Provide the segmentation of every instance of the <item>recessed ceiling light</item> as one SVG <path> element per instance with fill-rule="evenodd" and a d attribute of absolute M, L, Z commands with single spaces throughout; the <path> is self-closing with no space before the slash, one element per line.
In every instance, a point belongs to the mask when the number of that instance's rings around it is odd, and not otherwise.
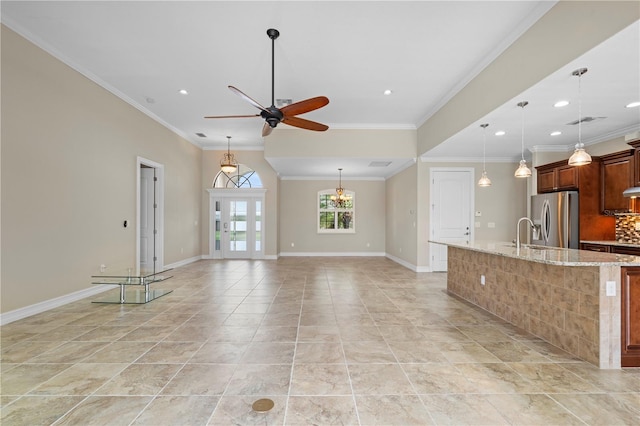
<path fill-rule="evenodd" d="M 506 134 L 506 132 L 502 130 L 498 131 L 494 134 L 497 136 L 502 136 Z"/>
<path fill-rule="evenodd" d="M 550 136 L 557 136 L 562 134 L 562 132 L 560 131 L 554 131 L 550 133 Z"/>
<path fill-rule="evenodd" d="M 563 100 L 559 100 L 561 101 L 557 101 L 554 105 L 554 107 L 558 108 L 566 106 L 569 104 L 569 101 Z"/>
<path fill-rule="evenodd" d="M 640 102 L 633 102 L 628 104 L 627 103 L 626 108 L 631 108 L 640 106 Z"/>
<path fill-rule="evenodd" d="M 388 95 L 392 94 L 392 90 L 388 89 L 386 89 L 383 93 L 384 95 Z"/>
<path fill-rule="evenodd" d="M 180 88 L 179 93 L 183 95 L 187 95 L 188 93 L 189 92 L 185 89 L 181 89 Z"/>

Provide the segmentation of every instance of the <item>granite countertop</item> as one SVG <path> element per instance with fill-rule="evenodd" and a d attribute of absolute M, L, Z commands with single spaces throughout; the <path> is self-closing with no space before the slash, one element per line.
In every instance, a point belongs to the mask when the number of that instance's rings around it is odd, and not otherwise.
<path fill-rule="evenodd" d="M 636 256 L 581 250 L 570 249 L 522 244 L 521 249 L 516 249 L 515 244 L 510 242 L 492 241 L 477 241 L 473 242 L 459 241 L 440 241 L 430 240 L 429 242 L 481 252 L 536 262 L 556 265 L 571 266 L 599 266 L 603 265 L 618 266 L 640 266 L 640 257 Z"/>
<path fill-rule="evenodd" d="M 640 248 L 640 244 L 631 243 L 622 241 L 612 240 L 591 241 L 589 240 L 582 240 L 579 242 L 583 243 L 592 244 L 606 245 L 610 245 L 628 247 Z"/>

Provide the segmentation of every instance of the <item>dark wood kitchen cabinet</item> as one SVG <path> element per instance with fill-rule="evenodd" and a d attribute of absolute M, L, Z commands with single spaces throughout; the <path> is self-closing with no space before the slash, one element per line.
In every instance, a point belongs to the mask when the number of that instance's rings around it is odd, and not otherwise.
<path fill-rule="evenodd" d="M 562 161 L 537 167 L 537 185 L 538 193 L 544 193 L 568 190 L 577 190 L 579 187 L 579 172 L 578 167 L 568 166 L 567 161 Z"/>
<path fill-rule="evenodd" d="M 640 187 L 640 140 L 636 140 L 627 143 L 632 146 L 635 150 L 634 155 L 634 179 L 633 186 Z"/>
<path fill-rule="evenodd" d="M 600 157 L 593 156 L 591 164 L 580 166 L 569 166 L 567 160 L 552 163 L 536 167 L 538 193 L 554 192 L 568 190 L 577 190 L 579 194 L 579 236 L 580 240 L 603 241 L 615 239 L 615 218 L 611 216 L 605 216 L 601 214 L 601 203 L 600 199 L 601 187 L 601 166 Z"/>
<path fill-rule="evenodd" d="M 601 206 L 603 214 L 610 214 L 628 212 L 630 204 L 630 199 L 623 196 L 623 191 L 635 184 L 635 154 L 634 150 L 626 150 L 615 153 L 601 156 Z"/>
<path fill-rule="evenodd" d="M 636 267 L 622 267 L 622 282 L 621 299 L 622 299 L 621 320 L 622 333 L 621 338 L 621 363 L 622 367 L 640 367 L 640 268 Z"/>
<path fill-rule="evenodd" d="M 610 247 L 611 246 L 602 244 L 586 243 L 581 243 L 580 245 L 580 249 L 583 250 L 593 251 L 598 252 L 609 253 L 610 251 Z"/>

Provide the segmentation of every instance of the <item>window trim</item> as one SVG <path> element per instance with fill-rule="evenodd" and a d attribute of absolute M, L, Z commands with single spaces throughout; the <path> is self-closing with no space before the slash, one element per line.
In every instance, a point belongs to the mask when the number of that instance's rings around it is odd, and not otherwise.
<path fill-rule="evenodd" d="M 316 218 L 317 234 L 352 234 L 356 233 L 355 215 L 356 203 L 355 191 L 345 189 L 344 193 L 350 196 L 352 201 L 352 207 L 344 209 L 329 208 L 323 209 L 320 206 L 320 198 L 324 195 L 335 195 L 335 189 L 325 189 L 317 192 L 316 199 Z M 320 227 L 320 216 L 322 212 L 351 212 L 352 216 L 351 222 L 353 223 L 353 227 L 348 229 L 341 229 L 337 228 L 329 229 L 324 229 Z M 337 225 L 338 215 L 336 214 L 334 221 L 335 225 Z"/>

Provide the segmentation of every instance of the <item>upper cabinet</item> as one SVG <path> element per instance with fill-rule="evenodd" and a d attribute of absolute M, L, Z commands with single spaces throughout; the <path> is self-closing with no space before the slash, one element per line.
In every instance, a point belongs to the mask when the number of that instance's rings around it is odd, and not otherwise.
<path fill-rule="evenodd" d="M 623 196 L 623 191 L 630 187 L 635 186 L 636 180 L 635 150 L 631 149 L 603 156 L 601 156 L 601 207 L 604 214 L 609 214 L 620 213 L 629 211 L 629 198 Z"/>
<path fill-rule="evenodd" d="M 634 159 L 635 164 L 634 171 L 634 181 L 632 186 L 640 187 L 640 140 L 636 140 L 628 143 L 629 145 L 633 146 L 635 150 Z"/>
<path fill-rule="evenodd" d="M 567 161 L 562 161 L 537 167 L 537 185 L 538 193 L 554 192 L 568 190 L 577 190 L 579 187 L 579 172 L 577 167 L 568 166 Z"/>

